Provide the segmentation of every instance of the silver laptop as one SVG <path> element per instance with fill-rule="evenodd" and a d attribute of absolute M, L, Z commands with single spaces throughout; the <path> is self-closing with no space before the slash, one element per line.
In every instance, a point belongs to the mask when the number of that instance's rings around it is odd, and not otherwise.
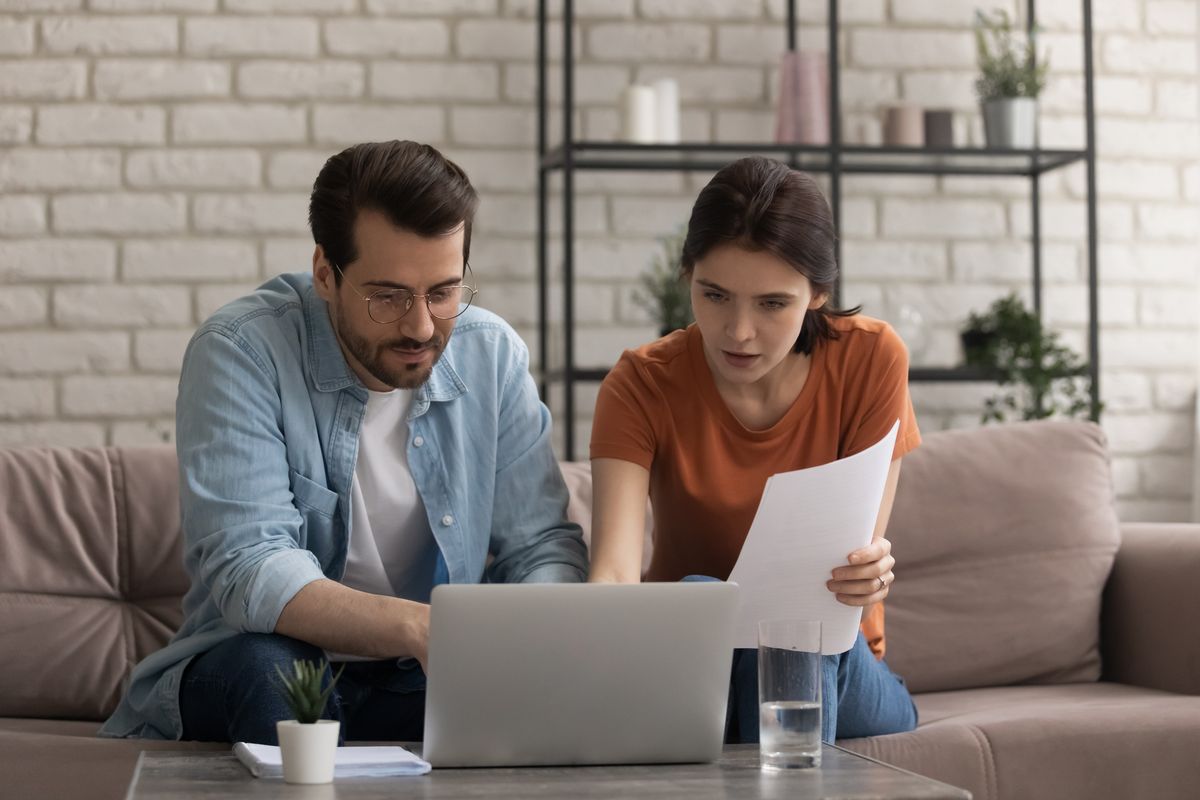
<path fill-rule="evenodd" d="M 722 749 L 739 587 L 725 582 L 630 584 L 441 585 L 433 590 L 423 755 L 434 767 L 660 763 L 712 761 Z"/>

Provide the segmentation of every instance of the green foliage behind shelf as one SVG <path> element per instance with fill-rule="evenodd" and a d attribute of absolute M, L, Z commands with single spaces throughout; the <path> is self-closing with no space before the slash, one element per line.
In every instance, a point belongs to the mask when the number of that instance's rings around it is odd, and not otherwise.
<path fill-rule="evenodd" d="M 686 230 L 681 228 L 672 233 L 659 239 L 661 246 L 648 267 L 640 276 L 639 285 L 633 296 L 634 302 L 650 314 L 660 326 L 660 333 L 665 334 L 673 330 L 687 327 L 694 320 L 690 298 L 690 286 L 680 273 L 680 262 Z"/>
<path fill-rule="evenodd" d="M 985 402 L 983 422 L 1003 422 L 1010 418 L 1030 420 L 1054 416 L 1085 417 L 1089 415 L 1091 382 L 1085 360 L 1061 342 L 1058 333 L 1046 329 L 1038 316 L 1024 306 L 1016 294 L 1010 294 L 992 304 L 986 312 L 970 314 L 962 332 L 966 364 L 994 374 L 1001 390 Z"/>

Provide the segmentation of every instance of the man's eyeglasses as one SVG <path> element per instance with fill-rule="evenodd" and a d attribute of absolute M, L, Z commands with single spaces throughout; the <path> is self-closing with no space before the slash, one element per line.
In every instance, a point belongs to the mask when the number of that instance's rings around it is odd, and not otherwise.
<path fill-rule="evenodd" d="M 332 265 L 356 294 L 367 303 L 368 316 L 378 324 L 391 324 L 403 318 L 412 307 L 417 298 L 423 298 L 432 317 L 443 320 L 453 319 L 465 312 L 478 292 L 477 288 L 464 284 L 438 287 L 426 293 L 415 293 L 405 289 L 380 289 L 367 296 L 347 279 L 341 267 L 331 261 Z M 468 264 L 464 264 L 464 277 L 472 272 Z"/>

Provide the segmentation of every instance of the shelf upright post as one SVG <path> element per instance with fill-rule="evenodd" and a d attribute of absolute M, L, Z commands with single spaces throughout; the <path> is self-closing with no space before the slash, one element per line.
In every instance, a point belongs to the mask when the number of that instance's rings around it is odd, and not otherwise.
<path fill-rule="evenodd" d="M 1030 159 L 1031 175 L 1030 200 L 1031 228 L 1030 241 L 1031 245 L 1034 313 L 1040 320 L 1042 311 L 1043 282 L 1042 275 L 1040 213 L 1040 138 L 1035 121 L 1033 152 Z M 1035 41 L 1036 16 L 1035 0 L 1027 0 L 1026 32 L 1031 42 Z M 1036 63 L 1037 54 L 1035 49 L 1032 53 Z"/>
<path fill-rule="evenodd" d="M 563 223 L 562 227 L 564 359 L 563 381 L 564 401 L 564 450 L 566 460 L 574 460 L 575 406 L 574 384 L 575 378 L 574 329 L 574 136 L 573 128 L 574 106 L 573 80 L 574 76 L 573 30 L 574 26 L 573 0 L 563 0 L 563 56 L 562 144 L 563 160 Z"/>
<path fill-rule="evenodd" d="M 796 0 L 787 0 L 786 9 L 786 37 L 788 53 L 795 53 L 797 49 L 797 27 Z M 789 149 L 787 157 L 788 166 L 794 169 L 799 169 L 798 156 L 796 149 Z M 782 73 L 779 77 L 782 93 L 783 79 Z M 782 104 L 782 95 L 777 99 L 777 103 Z"/>
<path fill-rule="evenodd" d="M 797 48 L 796 15 L 796 0 L 788 0 L 787 5 L 787 48 L 789 52 L 795 52 Z"/>
<path fill-rule="evenodd" d="M 549 288 L 548 243 L 548 186 L 549 176 L 545 161 L 548 140 L 547 65 L 546 33 L 547 29 L 547 0 L 538 0 L 537 62 L 538 66 L 537 102 L 538 106 L 537 147 L 538 160 L 537 251 L 537 275 L 538 287 L 537 302 L 538 326 L 539 392 L 544 401 L 548 399 L 549 346 L 548 292 Z"/>
<path fill-rule="evenodd" d="M 839 39 L 838 0 L 829 0 L 827 21 L 828 29 L 829 122 L 829 149 L 830 201 L 835 233 L 835 261 L 839 268 L 835 282 L 833 304 L 840 307 L 842 292 L 841 254 L 842 250 L 841 233 L 842 229 L 841 188 L 841 135 L 840 112 Z"/>
<path fill-rule="evenodd" d="M 1087 263 L 1088 297 L 1088 364 L 1091 387 L 1091 419 L 1099 421 L 1100 411 L 1099 372 L 1098 243 L 1096 176 L 1095 109 L 1094 104 L 1093 30 L 1092 25 L 1091 0 L 1083 0 L 1084 89 L 1086 137 L 1087 215 L 1088 239 Z"/>

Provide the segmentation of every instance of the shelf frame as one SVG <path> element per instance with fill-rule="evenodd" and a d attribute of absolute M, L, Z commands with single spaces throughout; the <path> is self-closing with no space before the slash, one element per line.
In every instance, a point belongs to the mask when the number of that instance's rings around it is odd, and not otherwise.
<path fill-rule="evenodd" d="M 537 163 L 538 183 L 537 242 L 539 387 L 548 403 L 551 383 L 563 384 L 564 448 L 566 459 L 575 458 L 575 383 L 601 381 L 608 370 L 578 368 L 575 361 L 574 180 L 576 171 L 716 171 L 738 157 L 753 154 L 771 155 L 798 169 L 828 175 L 830 204 L 836 231 L 842 230 L 842 177 L 848 174 L 1016 177 L 1030 180 L 1030 211 L 1031 277 L 1035 313 L 1042 314 L 1041 194 L 1040 179 L 1043 174 L 1083 161 L 1086 171 L 1088 327 L 1086 373 L 1090 380 L 1090 418 L 1099 421 L 1098 234 L 1092 0 L 1081 0 L 1083 17 L 1085 146 L 1081 149 L 1047 149 L 1003 150 L 980 148 L 927 149 L 916 147 L 865 147 L 842 144 L 838 0 L 827 0 L 829 99 L 829 143 L 825 145 L 758 143 L 715 143 L 641 144 L 577 140 L 574 135 L 574 0 L 562 0 L 562 143 L 552 148 L 548 141 L 548 0 L 538 0 L 537 17 Z M 549 180 L 555 173 L 562 173 L 562 222 L 563 366 L 550 369 L 549 268 Z M 965 367 L 942 368 L 912 367 L 909 381 L 990 381 L 987 375 Z M 787 0 L 787 48 L 796 50 L 798 34 L 795 0 Z M 1026 33 L 1033 36 L 1036 25 L 1036 0 L 1026 0 Z M 835 303 L 841 298 L 841 275 L 835 286 Z M 838 237 L 835 256 L 841 264 L 841 241 Z"/>

